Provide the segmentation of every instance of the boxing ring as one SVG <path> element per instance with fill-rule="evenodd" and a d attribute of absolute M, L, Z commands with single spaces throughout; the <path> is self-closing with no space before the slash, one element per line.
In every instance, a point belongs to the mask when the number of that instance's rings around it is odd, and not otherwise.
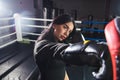
<path fill-rule="evenodd" d="M 25 43 L 25 47 L 24 47 L 25 49 L 27 44 L 29 46 L 26 47 L 30 46 L 28 44 L 30 44 L 31 45 L 31 43 L 35 44 L 34 43 L 36 40 L 36 38 L 32 39 L 34 38 L 29 38 L 29 36 L 27 35 L 34 36 L 38 36 L 36 37 L 40 36 L 40 33 L 36 33 L 35 30 L 41 31 L 41 29 L 48 28 L 47 25 L 53 20 L 51 19 L 47 19 L 37 18 L 33 18 L 23 17 L 19 14 L 15 14 L 13 17 L 5 18 L 0 18 L 0 21 L 7 22 L 8 22 L 8 24 L 3 26 L 0 25 L 0 31 L 8 30 L 9 31 L 8 29 L 12 28 L 12 32 L 11 30 L 8 34 L 5 34 L 1 36 L 2 33 L 0 33 L 0 41 L 2 42 L 7 41 L 4 43 L 0 44 L 0 50 L 1 50 L 8 46 L 17 42 L 21 43 Z M 35 64 L 33 63 L 34 65 L 34 67 L 32 67 L 32 71 L 27 75 L 28 76 L 23 79 L 28 80 L 29 80 L 29 79 L 34 77 L 33 74 L 37 74 L 36 70 L 37 71 Z M 78 27 L 77 30 L 78 31 L 84 32 L 86 31 L 90 32 L 88 31 L 97 32 L 104 33 L 104 30 L 88 29 L 82 28 L 84 29 L 82 29 Z M 101 41 L 105 41 L 105 39 L 95 38 L 93 38 L 85 37 L 85 40 L 92 40 Z M 7 79 L 5 78 L 3 77 L 8 76 L 4 73 L 0 73 L 0 77 L 2 76 L 2 78 L 0 78 L 1 79 L 4 78 L 4 79 L 2 80 Z M 79 21 L 75 21 L 75 23 L 79 24 L 78 25 L 86 22 Z M 32 29 L 25 32 L 24 28 L 29 28 L 27 29 L 31 28 Z M 31 52 L 28 52 L 31 53 L 30 56 L 32 53 L 31 54 L 32 50 L 33 46 L 32 44 L 32 47 L 31 47 L 27 50 L 30 50 Z M 36 25 L 35 21 L 36 23 L 36 21 L 40 22 L 41 25 Z M 22 78 L 19 79 L 20 76 L 14 79 L 19 80 Z M 25 21 L 28 21 L 28 23 L 26 24 L 22 24 L 26 22 Z M 30 23 L 34 23 L 33 24 L 29 24 L 29 22 L 30 20 Z M 7 39 L 10 39 L 8 42 Z M 2 59 L 0 56 L 0 60 Z M 97 24 L 99 23 L 94 23 L 96 24 Z M 0 66 L 2 64 L 1 62 Z M 10 20 L 10 25 L 9 23 Z M 11 38 L 12 35 L 12 40 Z M 91 22 L 93 23 L 95 22 Z M 100 24 L 102 24 L 101 22 Z M 26 55 L 28 56 L 28 55 L 30 54 Z M 33 60 L 31 61 L 33 62 Z M 106 22 L 105 23 L 106 25 Z M 35 28 L 37 29 L 34 29 Z M 8 77 L 7 78 L 8 79 Z"/>
<path fill-rule="evenodd" d="M 11 28 L 12 26 L 12 28 L 15 27 L 15 24 L 11 24 L 11 25 L 0 26 L 0 30 L 5 29 Z M 5 36 L 0 36 L 0 40 L 1 39 L 8 37 L 9 37 L 16 34 L 16 32 L 12 32 L 12 33 L 4 35 Z M 14 17 L 10 17 L 8 18 L 0 18 L 0 23 L 2 21 L 6 21 L 6 22 L 10 20 L 14 20 Z M 17 41 L 17 39 L 13 40 L 9 42 L 7 42 L 7 43 L 0 46 L 0 48 L 4 47 Z"/>
<path fill-rule="evenodd" d="M 11 41 L 6 43 L 7 44 L 0 45 L 0 49 L 1 48 L 8 45 L 13 43 L 17 41 L 21 41 L 26 40 L 33 42 L 35 42 L 35 40 L 27 39 L 25 39 L 23 35 L 26 35 L 39 36 L 40 34 L 29 32 L 22 31 L 22 26 L 24 26 L 30 28 L 47 28 L 47 24 L 48 26 L 47 22 L 51 22 L 53 20 L 51 19 L 45 19 L 35 18 L 31 18 L 23 17 L 18 14 L 16 14 L 12 17 L 8 18 L 1 18 L 0 21 L 6 21 L 4 20 L 9 21 L 10 20 L 14 20 L 14 23 L 10 25 L 2 26 L 0 27 L 1 31 L 3 29 L 7 29 L 12 27 L 15 28 L 15 32 L 13 32 L 7 35 L 1 36 L 0 35 L 0 39 L 1 39 L 12 36 L 12 35 L 16 35 L 16 39 L 15 39 Z M 26 21 L 27 19 L 29 21 L 30 20 L 34 22 L 35 21 L 42 21 L 43 23 L 43 25 L 34 25 L 26 24 L 28 25 L 22 24 L 22 21 Z M 83 29 L 80 28 L 77 28 L 77 30 L 83 32 L 81 31 L 85 32 L 86 30 L 86 32 L 90 31 L 95 32 L 100 32 L 104 33 L 104 30 L 100 30 L 90 29 L 81 28 Z M 91 38 L 85 37 L 85 39 L 90 40 L 96 40 L 105 41 L 105 39 L 95 38 Z M 90 22 L 85 21 L 87 22 L 78 21 L 75 21 L 75 23 L 80 24 L 86 24 Z M 98 22 L 95 22 L 95 24 L 98 24 Z M 99 23 L 102 24 L 104 24 L 104 22 Z M 94 23 L 93 21 L 92 23 Z"/>
<path fill-rule="evenodd" d="M 19 24 L 19 19 L 18 22 L 15 22 L 15 17 L 11 17 L 7 18 L 0 18 L 0 23 L 1 21 L 0 26 L 0 80 L 31 80 L 36 79 L 37 73 L 38 75 L 38 71 L 36 66 L 34 62 L 33 55 L 32 56 L 33 52 L 33 44 L 27 44 L 29 43 L 25 44 L 19 42 L 23 40 L 23 38 L 21 38 L 22 34 L 20 33 L 19 33 L 21 29 L 20 27 L 16 28 L 16 23 L 17 24 Z M 32 76 L 32 74 L 35 74 L 36 76 Z M 20 25 L 17 25 L 18 26 Z"/>

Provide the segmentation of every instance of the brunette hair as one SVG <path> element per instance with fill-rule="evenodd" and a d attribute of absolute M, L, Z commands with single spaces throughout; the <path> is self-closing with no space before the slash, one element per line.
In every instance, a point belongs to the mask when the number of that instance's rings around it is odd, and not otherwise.
<path fill-rule="evenodd" d="M 64 24 L 68 22 L 73 22 L 74 27 L 72 32 L 70 34 L 68 38 L 66 39 L 64 39 L 66 40 L 62 42 L 69 42 L 70 40 L 71 38 L 72 40 L 72 37 L 76 31 L 74 19 L 68 14 L 64 14 L 60 15 L 53 19 L 53 20 L 49 26 L 49 28 L 48 29 L 43 31 L 42 33 L 44 34 L 42 35 L 38 38 L 38 40 L 45 39 L 47 38 L 48 40 L 48 37 L 52 36 L 51 37 L 53 36 L 53 29 L 52 25 L 55 24 L 59 25 Z M 50 38 L 53 39 L 54 39 L 54 38 Z"/>

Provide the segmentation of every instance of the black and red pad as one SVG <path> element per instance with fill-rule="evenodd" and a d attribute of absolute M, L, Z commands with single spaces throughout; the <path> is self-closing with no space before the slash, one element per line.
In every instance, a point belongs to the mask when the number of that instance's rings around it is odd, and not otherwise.
<path fill-rule="evenodd" d="M 113 70 L 112 68 L 113 72 L 113 80 L 120 80 L 120 18 L 118 17 L 115 18 L 108 23 L 105 27 L 105 35 L 106 39 L 109 49 L 111 57 L 112 62 L 112 66 Z"/>

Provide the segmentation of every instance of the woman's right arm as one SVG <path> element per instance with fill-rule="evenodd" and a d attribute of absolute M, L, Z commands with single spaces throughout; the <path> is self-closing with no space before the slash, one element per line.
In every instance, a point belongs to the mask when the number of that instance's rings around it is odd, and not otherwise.
<path fill-rule="evenodd" d="M 84 43 L 86 42 L 81 42 L 70 45 L 61 43 L 58 43 L 50 42 L 46 40 L 42 40 L 38 42 L 37 42 L 34 49 L 34 54 L 37 55 L 37 54 L 42 55 L 47 55 L 48 57 L 52 57 L 52 58 L 61 60 L 67 63 L 75 65 L 84 65 L 95 66 L 99 66 L 101 62 L 100 63 L 101 59 L 100 61 L 101 57 L 102 54 L 103 56 L 106 48 L 105 47 L 107 46 L 102 47 L 104 46 L 101 47 L 100 45 L 101 48 L 99 48 L 99 45 L 94 42 L 88 41 L 90 42 Z"/>
<path fill-rule="evenodd" d="M 60 60 L 68 64 L 76 65 L 83 66 L 81 65 L 86 65 L 96 67 L 100 67 L 105 64 L 102 63 L 104 57 L 105 58 L 106 58 L 106 54 L 108 54 L 108 50 L 106 45 L 100 44 L 95 43 L 97 42 L 87 41 L 87 42 L 85 41 L 77 43 L 70 45 L 62 43 L 58 43 L 50 42 L 46 40 L 42 40 L 38 42 L 37 42 L 35 46 L 34 51 L 35 58 L 40 59 L 43 61 L 46 59 L 51 58 Z M 104 72 L 104 67 L 103 69 L 103 74 Z"/>

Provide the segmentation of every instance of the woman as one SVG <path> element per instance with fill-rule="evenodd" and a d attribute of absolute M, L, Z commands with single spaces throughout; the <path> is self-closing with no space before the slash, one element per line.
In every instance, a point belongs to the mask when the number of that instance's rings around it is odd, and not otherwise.
<path fill-rule="evenodd" d="M 41 77 L 41 79 L 39 80 L 64 80 L 66 79 L 65 74 L 65 68 L 66 64 L 77 65 L 87 65 L 95 67 L 100 67 L 101 65 L 101 60 L 100 55 L 99 48 L 95 47 L 97 46 L 97 44 L 90 41 L 84 41 L 77 43 L 72 44 L 71 41 L 72 43 L 72 38 L 76 31 L 75 26 L 74 20 L 73 19 L 70 15 L 66 14 L 64 14 L 55 18 L 49 26 L 49 28 L 43 32 L 41 36 L 38 39 L 35 45 L 34 51 L 34 55 L 36 63 L 40 71 Z M 88 50 L 91 49 L 91 51 Z M 71 44 L 69 44 L 70 42 Z"/>

